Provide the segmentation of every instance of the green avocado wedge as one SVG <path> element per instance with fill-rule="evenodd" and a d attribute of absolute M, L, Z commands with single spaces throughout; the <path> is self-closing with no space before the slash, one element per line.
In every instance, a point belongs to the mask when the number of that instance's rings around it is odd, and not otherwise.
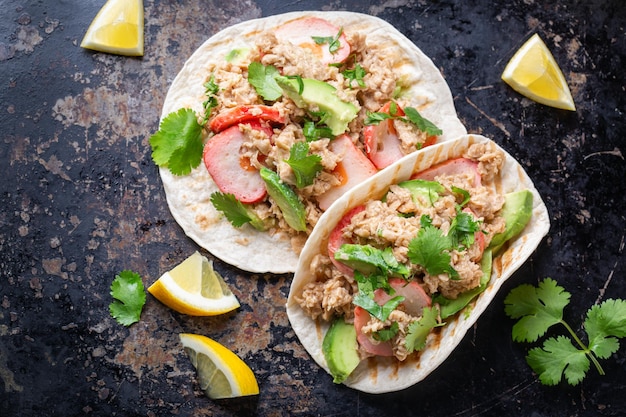
<path fill-rule="evenodd" d="M 273 199 L 280 209 L 287 224 L 297 231 L 307 231 L 305 213 L 305 206 L 294 191 L 286 184 L 282 181 L 277 173 L 267 168 L 263 167 L 260 171 L 261 178 L 264 180 L 269 196 Z"/>
<path fill-rule="evenodd" d="M 493 237 L 489 246 L 493 253 L 497 254 L 504 244 L 506 242 L 519 234 L 529 222 L 532 215 L 533 205 L 533 194 L 528 190 L 520 190 L 520 191 L 509 193 L 504 196 L 505 200 L 504 205 L 501 211 L 501 214 L 505 221 L 506 225 L 505 230 L 501 233 L 497 234 Z"/>
<path fill-rule="evenodd" d="M 356 330 L 354 325 L 346 323 L 342 317 L 335 320 L 325 335 L 322 344 L 322 351 L 325 358 L 331 374 L 333 377 L 333 382 L 340 385 L 354 370 L 360 362 L 357 346 Z"/>
<path fill-rule="evenodd" d="M 337 96 L 335 87 L 325 82 L 319 80 L 306 78 L 290 78 L 282 76 L 275 77 L 277 83 L 282 89 L 285 95 L 292 99 L 298 107 L 313 111 L 319 111 L 325 113 L 326 118 L 325 123 L 331 130 L 333 135 L 337 136 L 343 134 L 347 129 L 350 122 L 357 116 L 358 110 L 356 106 L 349 102 L 343 101 Z"/>

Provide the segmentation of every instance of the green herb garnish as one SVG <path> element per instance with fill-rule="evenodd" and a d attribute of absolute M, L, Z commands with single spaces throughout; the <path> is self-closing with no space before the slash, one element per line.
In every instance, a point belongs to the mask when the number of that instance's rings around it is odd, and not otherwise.
<path fill-rule="evenodd" d="M 600 375 L 605 374 L 598 360 L 608 358 L 620 348 L 618 338 L 626 337 L 626 300 L 610 299 L 588 309 L 583 325 L 588 339 L 587 346 L 563 318 L 563 310 L 569 303 L 571 295 L 553 279 L 547 277 L 535 287 L 527 284 L 521 285 L 511 291 L 505 299 L 505 312 L 509 317 L 520 320 L 513 326 L 512 335 L 514 341 L 535 342 L 541 337 L 556 323 L 564 326 L 570 337 L 562 335 L 546 339 L 541 347 L 531 348 L 526 358 L 527 362 L 538 375 L 541 382 L 546 385 L 557 385 L 564 377 L 571 386 L 580 383 L 593 363 Z"/>
<path fill-rule="evenodd" d="M 270 65 L 266 66 L 258 62 L 251 62 L 248 67 L 248 82 L 255 88 L 256 92 L 266 100 L 270 101 L 274 101 L 281 97 L 283 92 L 276 82 L 276 77 L 281 75 L 276 67 Z"/>
<path fill-rule="evenodd" d="M 356 82 L 359 87 L 364 88 L 366 87 L 364 80 L 366 73 L 365 69 L 359 64 L 357 62 L 353 69 L 347 69 L 342 72 L 343 76 L 348 80 L 348 84 L 351 89 L 353 84 L 351 83 Z"/>
<path fill-rule="evenodd" d="M 181 109 L 176 112 L 172 112 L 164 118 L 158 131 L 150 137 L 149 142 L 152 148 L 152 159 L 159 167 L 166 167 L 175 175 L 186 175 L 190 173 L 192 169 L 198 166 L 202 159 L 203 147 L 202 126 L 198 123 L 196 115 L 194 111 L 190 109 Z"/>
<path fill-rule="evenodd" d="M 311 37 L 317 45 L 322 45 L 327 44 L 329 45 L 328 49 L 331 54 L 335 54 L 341 47 L 339 39 L 343 32 L 343 27 L 338 32 L 334 37 L 330 36 L 326 37 L 316 36 Z"/>
<path fill-rule="evenodd" d="M 313 184 L 314 180 L 317 175 L 323 168 L 321 161 L 321 156 L 317 155 L 309 155 L 309 147 L 308 143 L 302 142 L 295 142 L 290 149 L 290 155 L 289 159 L 285 160 L 291 167 L 294 173 L 297 188 L 302 188 L 307 186 Z"/>
<path fill-rule="evenodd" d="M 248 207 L 238 200 L 236 198 L 233 194 L 227 193 L 215 192 L 211 194 L 210 199 L 213 205 L 218 211 L 222 212 L 229 222 L 235 227 L 240 227 L 249 222 L 256 230 L 264 230 L 265 228 L 263 221 Z"/>
<path fill-rule="evenodd" d="M 146 300 L 146 296 L 143 283 L 140 276 L 134 272 L 129 270 L 125 270 L 116 275 L 111 285 L 110 293 L 114 300 L 109 306 L 109 310 L 112 317 L 116 319 L 121 325 L 128 326 L 139 321 L 142 310 Z"/>

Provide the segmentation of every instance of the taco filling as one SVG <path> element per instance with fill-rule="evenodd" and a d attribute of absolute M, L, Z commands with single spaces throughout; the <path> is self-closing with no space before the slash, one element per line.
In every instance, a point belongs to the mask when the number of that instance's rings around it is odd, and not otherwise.
<path fill-rule="evenodd" d="M 431 330 L 446 324 L 446 320 L 468 304 L 472 299 L 486 288 L 491 276 L 492 251 L 496 251 L 509 239 L 520 232 L 530 219 L 532 210 L 532 195 L 528 189 L 505 195 L 500 193 L 496 185 L 505 159 L 504 153 L 490 142 L 471 144 L 462 155 L 415 174 L 409 179 L 389 186 L 382 198 L 369 200 L 348 210 L 329 234 L 325 249 L 313 257 L 309 269 L 310 280 L 293 298 L 310 319 L 327 323 L 342 322 L 353 325 L 356 339 L 355 349 L 359 360 L 351 361 L 354 369 L 360 360 L 373 356 L 390 357 L 402 362 L 423 348 Z M 331 339 L 337 331 L 329 331 L 324 341 L 325 359 L 336 382 L 342 382 L 351 373 L 333 357 L 337 342 Z"/>
<path fill-rule="evenodd" d="M 255 233 L 266 234 L 290 242 L 290 249 L 297 255 L 324 210 L 349 189 L 409 154 L 439 141 L 450 139 L 465 131 L 457 118 L 445 82 L 421 85 L 415 79 L 437 69 L 423 66 L 417 76 L 406 71 L 412 59 L 390 35 L 374 31 L 352 14 L 338 14 L 335 22 L 311 15 L 297 16 L 261 30 L 241 26 L 242 36 L 215 41 L 213 51 L 220 50 L 219 54 L 205 56 L 205 61 L 193 58 L 171 90 L 172 98 L 164 107 L 165 116 L 160 129 L 150 140 L 154 154 L 165 147 L 162 131 L 170 125 L 186 126 L 192 110 L 201 129 L 203 163 L 183 174 L 191 179 L 185 183 L 167 160 L 158 164 L 172 172 L 162 174 L 171 208 L 184 228 L 204 229 L 192 232 L 203 243 L 211 239 L 203 236 L 218 220 L 215 213 L 237 230 L 245 230 L 242 246 L 255 242 Z M 208 172 L 206 183 L 214 186 L 209 195 L 211 209 L 207 210 L 205 200 L 195 201 L 187 192 L 197 189 L 203 174 L 197 170 Z M 199 81 L 193 87 L 196 100 L 189 100 L 178 86 L 187 75 Z M 223 242 L 205 245 L 210 251 Z M 441 111 L 439 101 L 445 102 L 446 109 Z M 455 115 L 451 121 L 447 109 Z"/>

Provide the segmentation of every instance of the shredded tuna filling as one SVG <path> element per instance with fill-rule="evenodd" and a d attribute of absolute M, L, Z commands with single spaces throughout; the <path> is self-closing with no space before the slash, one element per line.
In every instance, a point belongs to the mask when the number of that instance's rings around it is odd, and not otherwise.
<path fill-rule="evenodd" d="M 410 280 L 417 281 L 430 297 L 439 294 L 454 300 L 460 294 L 479 286 L 482 275 L 481 264 L 482 248 L 487 247 L 495 234 L 504 231 L 505 223 L 500 214 L 505 198 L 495 191 L 494 180 L 498 175 L 504 159 L 501 152 L 487 147 L 483 144 L 475 144 L 468 149 L 464 157 L 477 161 L 482 184 L 474 187 L 472 179 L 465 175 L 443 176 L 434 178 L 446 188 L 444 195 L 438 199 L 432 207 L 416 204 L 408 190 L 396 185 L 391 186 L 384 200 L 371 200 L 365 204 L 365 209 L 352 217 L 350 222 L 343 230 L 343 238 L 354 243 L 383 248 L 391 247 L 396 259 L 407 266 L 411 272 Z M 472 210 L 480 221 L 480 228 L 484 237 L 483 247 L 477 240 L 470 247 L 451 251 L 451 264 L 458 273 L 458 278 L 454 279 L 445 273 L 434 275 L 428 274 L 422 266 L 411 263 L 407 256 L 409 242 L 416 236 L 420 228 L 420 215 L 425 214 L 431 218 L 433 225 L 447 232 L 456 213 L 457 200 L 451 190 L 453 186 L 466 190 L 471 197 L 466 207 Z M 326 252 L 316 256 L 309 269 L 316 280 L 306 285 L 301 295 L 295 299 L 312 319 L 330 321 L 341 316 L 350 323 L 354 317 L 354 305 L 350 302 L 359 290 L 353 278 L 339 271 Z M 392 340 L 393 355 L 399 360 L 405 360 L 408 354 L 404 341 L 407 327 L 420 317 L 406 312 L 402 303 L 384 323 L 374 317 L 360 330 L 370 336 L 381 329 L 388 328 L 393 321 L 399 324 L 399 331 Z M 360 352 L 363 357 L 372 356 L 361 347 Z"/>

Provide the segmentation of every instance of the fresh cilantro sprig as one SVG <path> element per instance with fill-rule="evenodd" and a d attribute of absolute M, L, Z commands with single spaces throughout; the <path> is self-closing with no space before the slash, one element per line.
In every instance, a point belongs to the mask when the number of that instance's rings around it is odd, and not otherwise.
<path fill-rule="evenodd" d="M 360 64 L 356 63 L 353 69 L 347 69 L 341 72 L 344 77 L 348 80 L 348 85 L 352 90 L 353 86 L 354 81 L 359 87 L 364 88 L 366 87 L 364 80 L 366 74 L 365 70 Z"/>
<path fill-rule="evenodd" d="M 509 317 L 520 320 L 513 326 L 512 335 L 514 341 L 535 342 L 541 337 L 555 324 L 561 324 L 566 328 L 570 337 L 564 336 L 551 337 L 545 340 L 542 347 L 535 347 L 530 350 L 526 358 L 527 362 L 538 375 L 541 382 L 546 385 L 557 385 L 564 377 L 570 385 L 575 385 L 583 380 L 592 362 L 600 375 L 605 373 L 598 360 L 608 358 L 620 348 L 618 338 L 626 337 L 626 300 L 610 299 L 591 307 L 587 312 L 583 325 L 588 340 L 586 345 L 563 318 L 563 310 L 569 303 L 571 295 L 553 279 L 547 277 L 535 287 L 527 284 L 522 285 L 512 290 L 505 299 L 505 312 Z"/>
<path fill-rule="evenodd" d="M 218 211 L 222 212 L 229 222 L 235 227 L 240 227 L 249 222 L 255 229 L 263 231 L 266 228 L 262 220 L 248 207 L 247 207 L 232 194 L 228 193 L 215 192 L 211 194 L 210 199 L 213 205 Z"/>
<path fill-rule="evenodd" d="M 116 275 L 111 285 L 110 293 L 114 300 L 109 306 L 109 310 L 112 317 L 116 319 L 121 325 L 128 326 L 139 321 L 142 310 L 146 300 L 146 296 L 140 275 L 130 270 L 125 270 Z"/>
<path fill-rule="evenodd" d="M 161 123 L 158 131 L 149 138 L 149 142 L 152 148 L 152 159 L 159 166 L 168 168 L 173 174 L 178 176 L 190 174 L 191 170 L 199 165 L 202 159 L 203 148 L 202 127 L 198 122 L 194 110 L 182 108 L 175 112 L 168 114 Z"/>
<path fill-rule="evenodd" d="M 258 94 L 263 97 L 263 100 L 274 101 L 283 95 L 283 91 L 276 81 L 276 77 L 280 75 L 280 74 L 277 68 L 271 65 L 266 66 L 259 62 L 251 62 L 248 67 L 248 81 L 255 89 Z"/>
<path fill-rule="evenodd" d="M 401 116 L 396 103 L 393 100 L 390 105 L 389 113 L 379 112 L 368 112 L 365 122 L 366 125 L 375 125 L 387 119 L 393 119 L 400 120 L 406 123 L 410 123 L 416 126 L 419 130 L 424 132 L 431 136 L 439 136 L 444 132 L 432 122 L 421 115 L 418 110 L 412 107 L 408 107 L 404 108 L 405 116 Z"/>
<path fill-rule="evenodd" d="M 413 322 L 409 325 L 405 341 L 405 345 L 409 353 L 423 349 L 425 347 L 428 335 L 432 329 L 441 325 L 442 325 L 438 320 L 439 310 L 435 307 L 424 307 L 422 315 L 420 319 Z"/>
<path fill-rule="evenodd" d="M 216 84 L 214 75 L 212 75 L 208 81 L 204 83 L 205 90 L 205 94 L 207 98 L 203 103 L 204 114 L 202 120 L 201 125 L 205 125 L 210 117 L 212 112 L 213 108 L 217 107 L 218 103 L 217 98 L 217 94 L 219 91 L 219 85 Z"/>
<path fill-rule="evenodd" d="M 295 142 L 290 149 L 290 155 L 289 159 L 285 160 L 291 167 L 294 173 L 297 188 L 303 188 L 309 185 L 313 184 L 314 180 L 317 175 L 323 168 L 321 161 L 321 156 L 317 155 L 309 155 L 309 144 L 305 142 Z"/>
<path fill-rule="evenodd" d="M 415 264 L 421 265 L 431 275 L 438 275 L 444 273 L 448 274 L 453 279 L 458 279 L 460 274 L 450 265 L 451 257 L 450 252 L 454 247 L 450 234 L 446 235 L 439 229 L 432 225 L 432 221 L 428 215 L 422 215 L 420 222 L 421 226 L 416 237 L 409 242 L 408 249 L 408 258 Z"/>
<path fill-rule="evenodd" d="M 324 117 L 319 121 L 315 122 L 310 120 L 305 121 L 303 125 L 303 134 L 307 142 L 312 142 L 324 138 L 329 138 L 331 139 L 335 137 L 332 132 L 331 128 L 324 124 Z"/>
<path fill-rule="evenodd" d="M 328 44 L 328 49 L 331 54 L 335 54 L 341 47 L 341 43 L 340 43 L 339 39 L 343 33 L 343 26 L 334 37 L 330 36 L 325 37 L 321 36 L 312 36 L 313 41 L 318 45 Z"/>

